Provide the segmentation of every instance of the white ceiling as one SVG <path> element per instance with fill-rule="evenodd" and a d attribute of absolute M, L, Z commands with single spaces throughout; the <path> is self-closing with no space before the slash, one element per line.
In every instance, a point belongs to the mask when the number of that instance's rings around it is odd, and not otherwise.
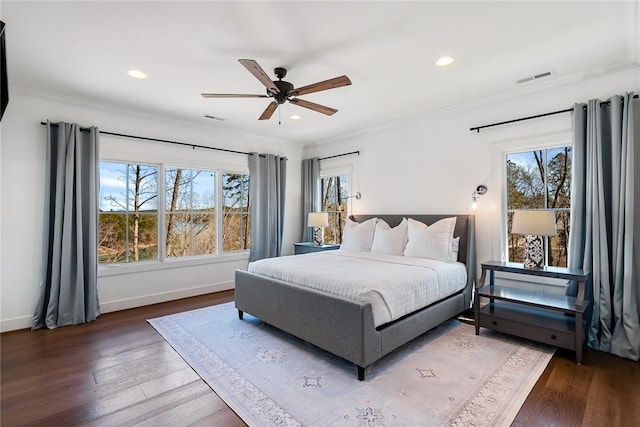
<path fill-rule="evenodd" d="M 339 135 L 435 109 L 498 95 L 505 96 L 542 83 L 515 84 L 517 79 L 553 70 L 546 84 L 573 76 L 586 76 L 638 65 L 639 14 L 637 1 L 507 2 L 384 2 L 308 1 L 286 2 L 147 1 L 127 2 L 29 2 L 1 1 L 0 10 L 6 29 L 10 89 L 75 99 L 108 106 L 203 123 L 211 126 L 306 143 L 325 141 Z M 200 92 L 233 93 L 264 93 L 264 86 L 236 60 L 240 58 L 255 59 L 271 77 L 274 67 L 283 66 L 290 71 L 285 79 L 297 87 L 345 74 L 349 76 L 353 85 L 304 96 L 300 98 L 339 109 L 335 115 L 327 116 L 289 104 L 281 107 L 282 124 L 278 126 L 278 112 L 268 121 L 257 120 L 269 101 L 265 99 L 203 99 Z M 124 73 L 133 68 L 148 72 L 148 80 L 133 80 Z M 443 55 L 454 56 L 455 62 L 450 67 L 437 67 L 434 62 Z M 202 118 L 206 114 L 223 118 L 224 122 Z M 298 121 L 288 119 L 295 112 L 304 117 Z"/>

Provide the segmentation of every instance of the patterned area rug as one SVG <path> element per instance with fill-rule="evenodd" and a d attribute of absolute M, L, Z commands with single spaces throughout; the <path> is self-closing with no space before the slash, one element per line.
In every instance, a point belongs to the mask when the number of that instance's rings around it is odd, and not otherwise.
<path fill-rule="evenodd" d="M 354 365 L 276 329 L 246 314 L 244 320 L 239 320 L 233 302 L 149 320 L 150 324 L 162 335 L 225 402 L 250 426 L 357 426 L 370 427 L 393 426 L 488 426 L 509 425 L 552 356 L 553 348 L 483 330 L 477 337 L 473 326 L 452 320 L 427 333 L 392 353 L 367 369 L 367 380 L 358 381 Z"/>

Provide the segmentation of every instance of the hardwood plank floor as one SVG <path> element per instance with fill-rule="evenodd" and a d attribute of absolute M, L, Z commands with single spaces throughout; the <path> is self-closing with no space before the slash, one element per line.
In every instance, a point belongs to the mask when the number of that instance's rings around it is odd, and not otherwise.
<path fill-rule="evenodd" d="M 3 427 L 24 426 L 71 426 L 75 425 L 106 426 L 142 425 L 153 426 L 241 426 L 245 425 L 189 367 L 145 320 L 151 318 L 226 302 L 233 301 L 233 291 L 217 293 L 102 315 L 93 323 L 50 330 L 8 332 L 1 335 L 0 406 L 0 423 Z M 583 365 L 576 365 L 573 352 L 558 350 L 515 418 L 513 426 L 640 426 L 640 363 L 586 349 Z"/>

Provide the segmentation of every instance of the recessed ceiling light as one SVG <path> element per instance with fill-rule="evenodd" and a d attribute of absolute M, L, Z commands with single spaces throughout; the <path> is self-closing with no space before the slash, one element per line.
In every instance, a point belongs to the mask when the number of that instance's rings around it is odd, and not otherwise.
<path fill-rule="evenodd" d="M 444 56 L 446 57 L 441 57 L 441 58 L 437 60 L 436 64 L 439 66 L 445 66 L 449 65 L 454 62 L 454 59 L 452 57 Z"/>
<path fill-rule="evenodd" d="M 145 73 L 139 70 L 131 69 L 133 70 L 128 70 L 127 73 L 130 77 L 138 79 L 147 79 L 148 77 L 149 76 Z"/>
<path fill-rule="evenodd" d="M 293 120 L 300 120 L 302 117 L 296 114 L 297 115 L 294 115 L 290 116 L 290 119 Z"/>

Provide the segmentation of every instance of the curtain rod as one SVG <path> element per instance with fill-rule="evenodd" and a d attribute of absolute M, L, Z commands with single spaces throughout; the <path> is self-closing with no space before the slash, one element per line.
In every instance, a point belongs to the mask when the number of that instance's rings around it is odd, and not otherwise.
<path fill-rule="evenodd" d="M 360 155 L 360 152 L 358 151 L 352 151 L 354 152 L 350 152 L 336 155 L 320 158 L 317 160 L 325 160 L 329 159 L 334 158 L 351 155 Z"/>
<path fill-rule="evenodd" d="M 206 146 L 195 144 L 176 141 L 147 137 L 125 134 L 111 132 L 105 131 L 100 130 L 99 133 L 102 134 L 121 137 L 159 142 L 172 144 L 191 147 L 194 149 L 199 148 L 219 151 L 232 153 L 246 155 L 251 155 L 252 153 L 245 152 L 228 149 L 219 148 Z M 89 128 L 80 127 L 80 131 L 89 131 Z M 46 122 L 41 122 L 40 125 L 46 125 Z M 52 125 L 57 126 L 57 123 L 51 123 Z"/>
<path fill-rule="evenodd" d="M 475 131 L 479 133 L 481 128 L 482 129 L 501 125 L 533 119 L 547 116 L 559 114 L 573 111 L 573 108 L 567 108 L 569 109 L 560 110 L 552 112 L 535 115 L 516 119 L 485 125 L 470 128 L 470 131 Z M 610 105 L 610 101 L 604 101 L 599 104 L 602 105 Z M 632 98 L 636 99 L 639 98 L 637 94 Z"/>

